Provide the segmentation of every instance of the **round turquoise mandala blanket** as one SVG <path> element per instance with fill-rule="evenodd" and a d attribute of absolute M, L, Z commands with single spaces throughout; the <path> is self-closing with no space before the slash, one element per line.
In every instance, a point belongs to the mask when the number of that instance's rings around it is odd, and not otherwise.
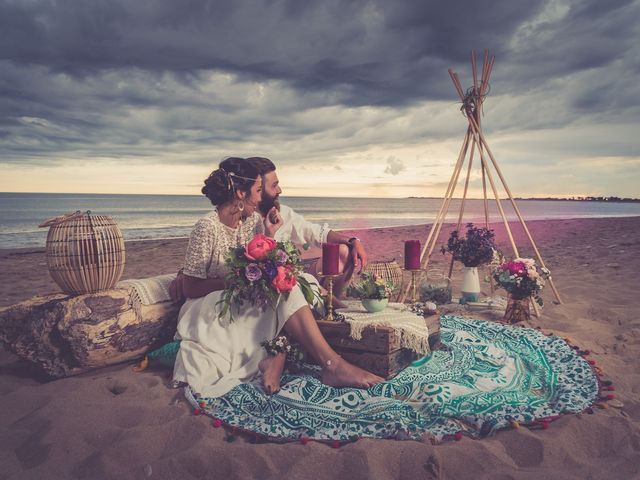
<path fill-rule="evenodd" d="M 283 377 L 281 391 L 276 395 L 269 396 L 262 392 L 259 380 L 238 386 L 223 397 L 195 399 L 187 387 L 187 397 L 195 407 L 231 426 L 280 440 L 296 440 L 303 437 L 320 440 L 335 440 L 346 441 L 355 437 L 414 439 L 427 435 L 437 440 L 460 431 L 474 437 L 482 437 L 515 421 L 529 423 L 537 419 L 582 411 L 593 403 L 598 393 L 598 382 L 588 363 L 560 338 L 555 336 L 548 337 L 533 329 L 506 326 L 492 322 L 465 319 L 454 316 L 442 316 L 441 321 L 441 340 L 449 350 L 437 350 L 429 356 L 415 362 L 392 379 L 367 390 L 329 387 L 319 382 L 319 370 L 311 366 L 300 373 Z"/>

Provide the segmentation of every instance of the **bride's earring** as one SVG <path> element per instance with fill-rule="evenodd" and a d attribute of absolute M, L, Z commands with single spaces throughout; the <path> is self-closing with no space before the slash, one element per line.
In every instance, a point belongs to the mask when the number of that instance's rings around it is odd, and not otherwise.
<path fill-rule="evenodd" d="M 237 204 L 237 207 L 240 212 L 243 212 L 245 207 L 244 203 L 241 201 L 240 200 Z"/>

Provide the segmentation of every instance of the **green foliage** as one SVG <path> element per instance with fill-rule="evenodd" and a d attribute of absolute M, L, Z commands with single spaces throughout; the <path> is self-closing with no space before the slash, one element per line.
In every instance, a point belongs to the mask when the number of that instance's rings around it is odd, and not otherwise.
<path fill-rule="evenodd" d="M 452 232 L 446 246 L 441 247 L 442 254 L 448 253 L 452 254 L 453 260 L 462 262 L 466 267 L 477 267 L 491 262 L 495 248 L 494 237 L 493 231 L 484 227 L 478 228 L 474 227 L 473 223 L 467 223 L 467 229 L 466 236 L 462 239 L 457 230 Z"/>
<path fill-rule="evenodd" d="M 370 273 L 366 272 L 361 274 L 360 281 L 355 282 L 348 287 L 346 292 L 348 296 L 360 299 L 381 299 L 388 298 L 392 293 L 395 286 L 393 282 L 389 280 L 387 280 Z"/>

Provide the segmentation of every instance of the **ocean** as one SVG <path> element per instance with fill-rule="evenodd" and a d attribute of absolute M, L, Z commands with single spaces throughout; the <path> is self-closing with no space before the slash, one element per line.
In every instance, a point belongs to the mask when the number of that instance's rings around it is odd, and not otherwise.
<path fill-rule="evenodd" d="M 162 239 L 188 236 L 195 222 L 213 208 L 204 196 L 86 194 L 23 193 L 0 193 L 0 248 L 44 247 L 48 230 L 37 226 L 46 219 L 77 210 L 112 216 L 121 228 L 125 240 Z M 343 198 L 281 197 L 281 202 L 288 205 L 311 221 L 317 223 L 327 222 L 333 229 L 356 228 L 369 228 L 433 223 L 443 199 L 433 198 L 411 198 L 397 199 L 375 198 Z M 640 216 L 640 203 L 521 200 L 516 203 L 526 220 Z M 479 200 L 467 200 L 464 220 L 479 223 L 484 219 L 483 201 Z M 454 199 L 451 204 L 447 218 L 450 222 L 456 222 L 461 201 Z M 517 219 L 509 201 L 503 201 L 503 207 L 509 219 Z M 491 221 L 500 221 L 494 201 L 490 205 Z"/>

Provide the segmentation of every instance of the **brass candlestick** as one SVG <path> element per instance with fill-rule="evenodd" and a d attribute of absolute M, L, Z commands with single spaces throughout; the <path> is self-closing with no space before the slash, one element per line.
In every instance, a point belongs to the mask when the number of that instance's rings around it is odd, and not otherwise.
<path fill-rule="evenodd" d="M 333 278 L 340 276 L 337 274 L 324 274 L 320 273 L 319 276 L 328 279 L 327 290 L 327 295 L 325 303 L 326 310 L 327 312 L 325 318 L 326 321 L 335 321 L 334 315 L 333 302 Z"/>
<path fill-rule="evenodd" d="M 417 301 L 417 284 L 416 277 L 418 273 L 422 271 L 421 269 L 404 269 L 411 272 L 411 283 L 410 287 L 411 291 L 411 303 L 416 303 Z"/>

